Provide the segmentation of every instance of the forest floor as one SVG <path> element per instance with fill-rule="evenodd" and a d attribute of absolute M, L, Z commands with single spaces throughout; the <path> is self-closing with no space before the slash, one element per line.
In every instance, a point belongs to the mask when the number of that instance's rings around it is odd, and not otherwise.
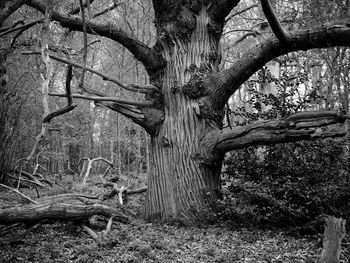
<path fill-rule="evenodd" d="M 78 225 L 70 222 L 57 222 L 50 224 L 39 224 L 34 227 L 24 236 L 19 234 L 26 228 L 22 226 L 13 228 L 5 234 L 0 232 L 0 263 L 33 262 L 79 262 L 83 263 L 140 262 L 250 262 L 258 263 L 267 262 L 292 262 L 297 263 L 316 262 L 322 250 L 321 235 L 298 238 L 286 235 L 282 230 L 263 230 L 255 228 L 236 227 L 233 222 L 218 222 L 217 224 L 205 227 L 186 227 L 174 225 L 144 223 L 139 215 L 142 195 L 137 197 L 130 197 L 130 202 L 123 211 L 130 210 L 127 214 L 132 220 L 130 224 L 114 223 L 111 231 L 107 235 L 104 230 L 96 232 L 101 241 L 100 245 Z M 24 201 L 18 196 L 0 188 L 0 208 L 6 206 Z M 350 262 L 349 255 L 346 251 L 349 247 L 349 234 L 343 243 L 345 252 L 341 255 L 341 263 Z M 64 192 L 68 189 L 50 190 L 50 195 Z M 26 194 L 34 198 L 35 190 L 26 190 Z M 117 202 L 117 198 L 110 200 L 109 206 Z M 71 189 L 75 192 L 81 189 Z"/>

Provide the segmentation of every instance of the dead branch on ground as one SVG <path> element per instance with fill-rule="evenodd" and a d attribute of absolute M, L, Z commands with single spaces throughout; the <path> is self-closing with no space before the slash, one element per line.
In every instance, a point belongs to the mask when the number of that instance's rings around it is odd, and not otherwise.
<path fill-rule="evenodd" d="M 115 216 L 116 220 L 121 219 L 124 223 L 128 221 L 127 217 L 123 215 L 115 210 L 105 205 L 101 204 L 93 204 L 89 205 L 79 204 L 55 203 L 45 203 L 41 203 L 33 204 L 16 206 L 9 208 L 4 209 L 0 209 L 0 224 L 27 223 L 39 222 L 44 220 L 63 221 L 82 221 L 86 220 L 91 216 L 96 214 L 100 214 L 108 217 Z"/>
<path fill-rule="evenodd" d="M 104 157 L 99 157 L 91 159 L 86 157 L 83 157 L 79 162 L 78 166 L 79 166 L 81 162 L 83 164 L 80 175 L 81 177 L 84 170 L 84 161 L 88 161 L 87 166 L 85 174 L 83 178 L 83 184 L 86 184 L 87 179 L 90 174 L 90 172 L 92 168 L 92 164 L 97 161 L 103 161 L 109 164 L 109 168 L 111 168 L 113 167 L 113 163 L 108 160 L 103 158 Z M 108 169 L 106 173 L 105 171 L 105 175 L 107 173 L 109 169 Z"/>
<path fill-rule="evenodd" d="M 120 204 L 123 204 L 123 194 L 124 196 L 142 193 L 147 191 L 147 186 L 134 189 L 130 189 L 123 187 L 125 186 L 119 187 L 118 187 L 117 183 L 108 182 L 103 185 L 104 187 L 108 186 L 112 186 L 113 188 L 111 191 L 102 195 L 101 198 L 102 201 L 113 198 L 116 195 L 118 195 L 119 200 Z"/>
<path fill-rule="evenodd" d="M 94 215 L 101 215 L 109 218 L 112 217 L 117 221 L 124 223 L 129 223 L 130 221 L 127 217 L 120 212 L 103 204 L 101 204 L 98 197 L 72 193 L 43 197 L 34 200 L 11 188 L 3 185 L 0 185 L 19 194 L 29 200 L 32 204 L 19 205 L 8 208 L 0 209 L 0 224 L 5 225 L 9 225 L 19 223 L 31 224 L 49 220 L 50 221 L 73 221 L 88 222 L 90 217 Z"/>
<path fill-rule="evenodd" d="M 29 197 L 25 195 L 18 190 L 7 186 L 2 184 L 0 184 L 0 186 L 1 186 L 20 195 L 21 196 L 32 203 L 37 204 L 37 202 L 33 200 Z M 1 215 L 0 218 L 0 223 L 2 222 L 1 219 Z"/>

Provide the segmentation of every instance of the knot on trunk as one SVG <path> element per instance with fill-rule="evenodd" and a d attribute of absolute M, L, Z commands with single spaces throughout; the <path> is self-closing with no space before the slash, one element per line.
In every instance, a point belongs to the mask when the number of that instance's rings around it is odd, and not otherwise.
<path fill-rule="evenodd" d="M 189 69 L 195 71 L 195 72 L 189 81 L 184 85 L 182 89 L 183 93 L 187 95 L 191 98 L 193 99 L 197 99 L 206 95 L 207 93 L 206 87 L 204 80 L 207 75 L 207 74 L 206 70 L 202 69 L 197 69 L 195 65 L 191 65 Z"/>

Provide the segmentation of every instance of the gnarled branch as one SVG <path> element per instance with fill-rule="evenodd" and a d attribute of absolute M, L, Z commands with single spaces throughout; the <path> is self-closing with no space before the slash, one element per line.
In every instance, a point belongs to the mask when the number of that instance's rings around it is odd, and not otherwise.
<path fill-rule="evenodd" d="M 72 98 L 77 98 L 89 100 L 93 100 L 97 106 L 102 106 L 118 112 L 129 118 L 134 122 L 138 124 L 145 129 L 148 133 L 153 134 L 156 132 L 159 126 L 164 120 L 164 111 L 156 107 L 154 107 L 153 102 L 147 102 L 149 101 L 142 102 L 128 101 L 119 99 L 112 97 L 105 97 L 87 96 L 79 94 L 72 94 Z M 50 96 L 66 97 L 66 94 L 61 94 L 49 93 Z"/>
<path fill-rule="evenodd" d="M 47 115 L 43 120 L 44 123 L 50 123 L 50 122 L 53 118 L 64 114 L 69 112 L 73 110 L 77 105 L 73 105 L 73 98 L 71 92 L 71 87 L 72 71 L 72 67 L 73 66 L 69 65 L 67 70 L 66 83 L 66 88 L 67 106 L 64 107 L 58 110 Z"/>
<path fill-rule="evenodd" d="M 331 137 L 341 137 L 345 135 L 345 131 L 328 131 L 324 132 L 319 129 L 311 129 L 318 127 L 326 126 L 337 123 L 342 123 L 348 117 L 337 111 L 314 111 L 308 112 L 297 113 L 285 119 L 278 120 L 260 121 L 254 123 L 246 126 L 235 127 L 231 130 L 221 132 L 217 137 L 211 136 L 214 141 L 215 141 L 214 152 L 222 154 L 232 150 L 245 148 L 250 146 L 267 145 L 273 145 L 278 143 L 291 142 L 301 140 L 310 140 Z"/>
<path fill-rule="evenodd" d="M 158 107 L 148 106 L 141 107 L 137 107 L 130 105 L 118 103 L 107 101 L 100 101 L 94 104 L 98 106 L 102 106 L 118 112 L 131 119 L 131 120 L 145 129 L 145 131 L 152 135 L 156 134 L 160 125 L 164 120 L 164 110 Z"/>

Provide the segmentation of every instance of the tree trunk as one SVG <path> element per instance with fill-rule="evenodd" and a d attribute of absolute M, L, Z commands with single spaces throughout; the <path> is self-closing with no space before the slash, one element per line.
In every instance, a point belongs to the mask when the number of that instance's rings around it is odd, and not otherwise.
<path fill-rule="evenodd" d="M 163 124 L 160 128 L 157 135 L 151 137 L 151 163 L 145 211 L 146 218 L 150 220 L 180 221 L 186 224 L 202 222 L 213 219 L 207 216 L 212 216 L 211 209 L 211 204 L 216 201 L 219 187 L 221 164 L 222 158 L 213 158 L 210 147 L 204 145 L 201 141 L 208 131 L 219 128 L 214 120 L 201 117 L 197 114 L 199 107 L 198 103 L 182 92 L 189 83 L 206 75 L 214 69 L 214 63 L 217 56 L 218 40 L 208 33 L 208 16 L 206 8 L 202 8 L 196 18 L 196 27 L 192 32 L 189 39 L 176 38 L 171 41 L 162 41 L 163 55 L 167 62 L 167 66 L 160 80 L 164 94 L 165 116 Z"/>
<path fill-rule="evenodd" d="M 325 220 L 325 228 L 323 240 L 323 249 L 318 263 L 338 263 L 341 251 L 341 242 L 345 235 L 345 226 L 346 220 L 329 216 Z"/>

